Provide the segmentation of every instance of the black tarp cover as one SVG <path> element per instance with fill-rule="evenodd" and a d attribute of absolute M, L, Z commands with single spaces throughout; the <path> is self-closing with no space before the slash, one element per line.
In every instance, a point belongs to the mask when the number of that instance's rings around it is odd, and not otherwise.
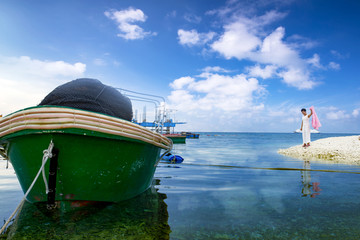
<path fill-rule="evenodd" d="M 99 80 L 87 78 L 80 78 L 82 79 L 77 79 L 64 84 L 57 87 L 44 98 L 39 105 L 50 105 L 71 107 L 106 114 L 126 120 L 131 121 L 133 116 L 132 109 L 132 105 L 130 99 L 123 95 L 113 87 L 102 84 Z"/>

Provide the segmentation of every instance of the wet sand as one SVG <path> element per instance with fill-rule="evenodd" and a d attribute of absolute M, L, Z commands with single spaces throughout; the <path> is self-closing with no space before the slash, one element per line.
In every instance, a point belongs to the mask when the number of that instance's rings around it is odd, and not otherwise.
<path fill-rule="evenodd" d="M 317 140 L 311 143 L 310 147 L 305 148 L 300 145 L 294 146 L 287 149 L 279 149 L 278 152 L 280 154 L 292 157 L 307 160 L 323 160 L 327 162 L 339 163 L 348 164 L 360 165 L 360 136 L 347 136 L 345 137 L 333 137 L 322 139 Z"/>

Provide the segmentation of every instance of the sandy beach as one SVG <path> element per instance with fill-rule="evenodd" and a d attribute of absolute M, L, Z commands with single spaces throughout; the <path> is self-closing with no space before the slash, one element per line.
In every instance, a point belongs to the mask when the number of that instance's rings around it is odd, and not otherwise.
<path fill-rule="evenodd" d="M 360 136 L 347 136 L 345 137 L 333 137 L 322 139 L 312 142 L 310 147 L 304 148 L 300 145 L 295 146 L 287 149 L 279 149 L 277 153 L 284 155 L 296 158 L 310 160 L 322 160 L 328 162 L 348 164 L 360 165 Z"/>

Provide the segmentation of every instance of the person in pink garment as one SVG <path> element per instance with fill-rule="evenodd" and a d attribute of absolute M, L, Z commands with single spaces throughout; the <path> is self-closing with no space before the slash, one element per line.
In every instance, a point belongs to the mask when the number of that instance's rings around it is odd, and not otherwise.
<path fill-rule="evenodd" d="M 310 125 L 309 118 L 312 116 L 313 112 L 311 108 L 310 109 L 311 113 L 309 114 L 306 113 L 306 109 L 302 108 L 304 109 L 301 109 L 301 113 L 303 114 L 301 126 L 300 130 L 302 131 L 303 143 L 303 147 L 309 147 L 310 145 Z"/>
<path fill-rule="evenodd" d="M 312 107 L 311 105 L 310 110 L 311 110 L 313 115 L 312 118 L 312 125 L 314 129 L 318 130 L 320 126 L 321 127 L 322 126 L 318 117 L 317 116 L 316 112 L 313 105 Z"/>

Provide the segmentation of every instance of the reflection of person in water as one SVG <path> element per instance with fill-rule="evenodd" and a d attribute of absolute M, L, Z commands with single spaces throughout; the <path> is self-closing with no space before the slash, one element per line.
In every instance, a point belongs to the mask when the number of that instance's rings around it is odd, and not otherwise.
<path fill-rule="evenodd" d="M 309 169 L 310 171 L 310 161 L 304 161 L 303 170 L 301 171 L 302 175 L 301 175 L 303 187 L 302 190 L 302 196 L 305 197 L 310 196 L 311 198 L 315 198 L 315 196 L 321 194 L 318 192 L 322 190 L 320 188 L 319 185 L 320 184 L 319 182 L 315 182 L 311 183 L 311 175 Z M 312 191 L 311 189 L 312 187 Z"/>

